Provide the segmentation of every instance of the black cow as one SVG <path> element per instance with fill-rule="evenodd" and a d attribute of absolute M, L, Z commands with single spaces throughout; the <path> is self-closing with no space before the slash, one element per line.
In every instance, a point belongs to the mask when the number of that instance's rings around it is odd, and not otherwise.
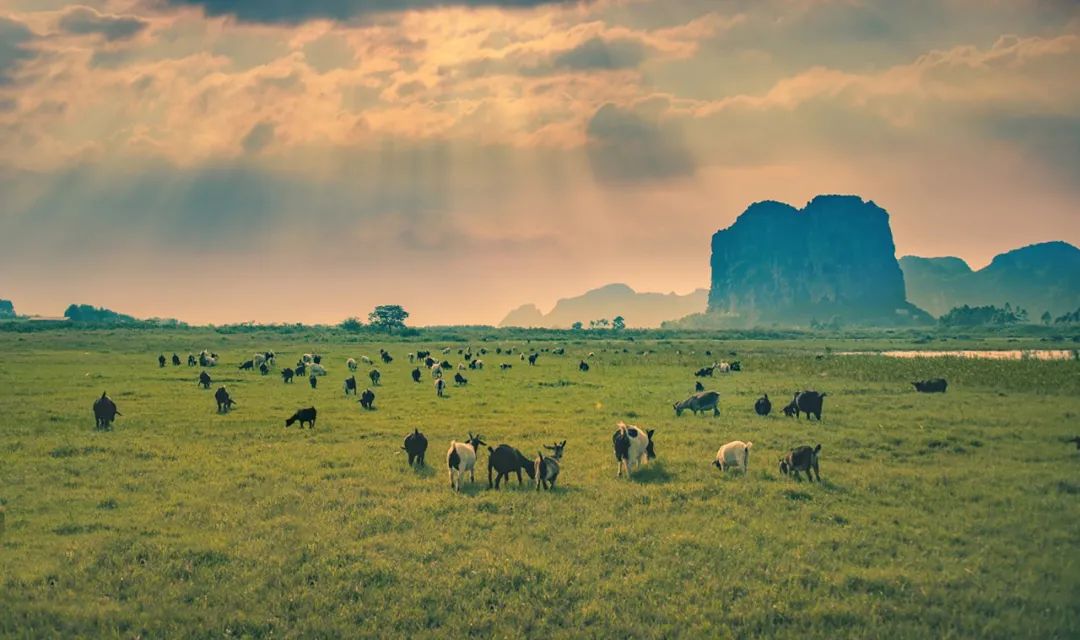
<path fill-rule="evenodd" d="M 425 464 L 425 455 L 428 444 L 426 437 L 415 428 L 414 432 L 406 436 L 404 440 L 403 450 L 408 454 L 408 463 L 411 467 L 415 463 L 422 468 Z"/>
<path fill-rule="evenodd" d="M 317 410 L 313 407 L 297 410 L 292 416 L 285 421 L 285 426 L 288 427 L 297 422 L 299 422 L 299 428 L 303 428 L 305 423 L 310 424 L 309 428 L 314 428 L 317 415 Z"/>
<path fill-rule="evenodd" d="M 375 398 L 375 394 L 369 389 L 367 389 L 360 395 L 360 403 L 363 408 L 369 410 L 373 409 L 373 403 Z"/>
<path fill-rule="evenodd" d="M 767 416 L 770 414 L 772 406 L 771 402 L 766 394 L 765 394 L 755 402 L 754 409 L 758 416 Z"/>
<path fill-rule="evenodd" d="M 940 378 L 936 378 L 919 381 L 915 381 L 911 383 L 919 393 L 945 393 L 947 388 L 947 380 Z"/>

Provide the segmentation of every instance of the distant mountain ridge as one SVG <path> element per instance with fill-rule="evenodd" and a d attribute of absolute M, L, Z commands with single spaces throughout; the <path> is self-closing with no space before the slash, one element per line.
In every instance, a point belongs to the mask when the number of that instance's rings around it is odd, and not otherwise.
<path fill-rule="evenodd" d="M 1066 242 L 1056 241 L 1030 245 L 998 255 L 984 268 L 974 272 L 963 260 L 954 257 L 928 258 L 913 256 L 902 257 L 899 262 L 904 274 L 908 298 L 914 303 L 937 316 L 947 313 L 951 308 L 963 305 L 989 305 L 1002 306 L 1006 302 L 1026 309 L 1033 320 L 1048 310 L 1054 317 L 1080 308 L 1080 249 Z"/>
<path fill-rule="evenodd" d="M 685 295 L 637 292 L 627 285 L 616 283 L 588 291 L 580 296 L 560 299 L 549 313 L 545 314 L 533 304 L 526 304 L 512 311 L 498 324 L 502 327 L 569 328 L 577 321 L 587 326 L 591 320 L 606 319 L 610 320 L 621 315 L 629 328 L 657 328 L 664 322 L 702 311 L 706 308 L 707 294 L 706 289 L 699 289 Z"/>

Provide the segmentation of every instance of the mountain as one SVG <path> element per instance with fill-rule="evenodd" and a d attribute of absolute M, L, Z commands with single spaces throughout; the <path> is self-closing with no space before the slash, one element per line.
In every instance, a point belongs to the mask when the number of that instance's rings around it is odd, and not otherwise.
<path fill-rule="evenodd" d="M 661 322 L 677 319 L 690 314 L 700 312 L 706 307 L 707 290 L 699 289 L 687 295 L 636 292 L 626 284 L 610 284 L 576 297 L 560 299 L 552 310 L 545 316 L 535 305 L 527 304 L 512 311 L 501 321 L 500 326 L 559 328 L 569 328 L 574 322 L 582 322 L 586 327 L 591 320 L 610 319 L 622 315 L 628 327 L 644 328 L 660 326 Z"/>
<path fill-rule="evenodd" d="M 904 278 L 897 260 L 887 211 L 856 196 L 818 195 L 802 209 L 771 200 L 752 204 L 729 228 L 720 230 L 712 237 L 712 275 L 707 314 L 720 326 L 801 325 L 823 322 L 892 326 L 929 322 L 933 319 L 906 300 Z"/>
<path fill-rule="evenodd" d="M 1033 320 L 1047 310 L 1055 317 L 1080 307 L 1080 249 L 1066 242 L 1047 242 L 1024 247 L 998 255 L 983 269 L 974 272 L 964 261 L 954 257 L 928 258 L 905 256 L 899 262 L 904 274 L 909 300 L 935 315 L 943 315 L 952 308 L 963 305 L 988 305 L 1003 306 L 1006 302 L 1026 309 Z"/>

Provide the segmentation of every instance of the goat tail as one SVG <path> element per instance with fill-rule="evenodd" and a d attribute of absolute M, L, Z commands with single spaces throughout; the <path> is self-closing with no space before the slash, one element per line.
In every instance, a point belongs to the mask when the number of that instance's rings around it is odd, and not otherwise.
<path fill-rule="evenodd" d="M 753 445 L 753 442 L 746 442 L 745 447 L 747 450 L 751 449 Z"/>

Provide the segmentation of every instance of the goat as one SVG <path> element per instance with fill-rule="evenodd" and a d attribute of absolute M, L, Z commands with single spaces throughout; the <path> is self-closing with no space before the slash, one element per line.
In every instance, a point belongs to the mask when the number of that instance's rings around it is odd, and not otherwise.
<path fill-rule="evenodd" d="M 193 354 L 189 354 L 188 356 L 187 363 L 188 367 L 192 367 L 196 366 L 197 362 L 196 358 Z"/>
<path fill-rule="evenodd" d="M 405 437 L 402 449 L 405 450 L 408 456 L 408 463 L 411 467 L 415 463 L 422 468 L 425 464 L 424 458 L 428 444 L 426 437 L 415 428 L 413 432 Z"/>
<path fill-rule="evenodd" d="M 468 380 L 460 373 L 455 373 L 454 379 L 455 385 L 459 386 L 468 385 Z"/>
<path fill-rule="evenodd" d="M 528 356 L 528 361 L 530 365 L 530 366 L 534 366 L 536 363 L 538 356 L 537 352 L 532 354 Z"/>
<path fill-rule="evenodd" d="M 281 371 L 281 375 L 284 383 L 292 383 L 295 374 L 292 368 L 286 367 Z"/>
<path fill-rule="evenodd" d="M 227 413 L 236 403 L 232 400 L 225 387 L 220 387 L 215 393 L 215 399 L 217 403 L 217 409 L 219 413 Z"/>
<path fill-rule="evenodd" d="M 160 354 L 158 358 L 159 367 L 161 368 L 165 367 L 166 363 L 166 358 L 164 354 Z"/>
<path fill-rule="evenodd" d="M 344 380 L 344 392 L 347 396 L 351 391 L 353 395 L 357 395 L 357 388 L 355 376 L 352 376 Z"/>
<path fill-rule="evenodd" d="M 116 405 L 109 396 L 104 391 L 99 399 L 95 400 L 92 407 L 96 423 L 96 428 L 100 430 L 110 430 L 115 417 L 123 415 L 118 410 Z"/>
<path fill-rule="evenodd" d="M 713 465 L 723 472 L 729 467 L 741 468 L 744 475 L 748 472 L 748 466 L 749 452 L 753 445 L 752 442 L 733 441 L 724 445 L 718 450 Z"/>
<path fill-rule="evenodd" d="M 544 448 L 553 452 L 550 456 L 544 456 L 542 452 L 538 452 L 538 455 L 534 462 L 536 486 L 538 492 L 542 485 L 545 490 L 554 489 L 560 470 L 560 462 L 566 442 L 565 440 L 560 443 L 555 443 L 552 445 L 544 445 Z"/>
<path fill-rule="evenodd" d="M 290 418 L 286 419 L 285 424 L 286 428 L 299 421 L 299 428 L 303 428 L 305 423 L 309 423 L 309 428 L 313 429 L 314 428 L 317 415 L 317 411 L 314 407 L 312 407 L 297 410 Z"/>
<path fill-rule="evenodd" d="M 317 388 L 318 380 L 317 376 L 313 373 L 309 376 L 309 382 L 310 386 L 313 390 Z"/>
<path fill-rule="evenodd" d="M 411 373 L 412 378 L 415 384 L 420 382 L 421 374 L 419 367 L 416 367 Z"/>
<path fill-rule="evenodd" d="M 360 403 L 363 408 L 369 410 L 373 410 L 373 404 L 375 397 L 374 392 L 370 389 L 365 389 L 360 398 Z"/>
<path fill-rule="evenodd" d="M 177 353 L 173 353 L 172 356 L 172 362 L 173 366 L 180 366 L 181 364 L 181 360 Z"/>
<path fill-rule="evenodd" d="M 817 482 L 821 482 L 819 467 L 819 456 L 822 446 L 818 444 L 814 449 L 809 446 L 801 446 L 794 449 L 779 459 L 779 470 L 784 475 L 792 474 L 797 480 L 801 481 L 800 471 L 805 471 L 809 480 L 813 482 L 815 473 L 817 477 Z"/>
<path fill-rule="evenodd" d="M 755 402 L 754 409 L 758 416 L 768 416 L 771 411 L 772 405 L 767 394 L 765 394 Z"/>
<path fill-rule="evenodd" d="M 683 410 L 690 409 L 696 416 L 699 412 L 703 413 L 711 409 L 714 416 L 719 416 L 718 403 L 720 395 L 717 391 L 708 391 L 695 394 L 683 401 L 674 403 L 673 406 L 677 416 L 681 416 Z"/>
<path fill-rule="evenodd" d="M 438 397 L 444 397 L 445 386 L 446 386 L 445 380 L 440 377 L 435 382 L 435 387 L 436 393 Z"/>
<path fill-rule="evenodd" d="M 376 369 L 372 369 L 369 373 L 369 378 L 374 386 L 378 386 L 381 377 L 381 373 Z"/>
<path fill-rule="evenodd" d="M 357 361 L 351 357 L 346 360 L 346 365 L 349 371 L 354 372 L 358 369 Z"/>
<path fill-rule="evenodd" d="M 467 470 L 470 474 L 470 482 L 475 482 L 475 465 L 477 457 L 476 451 L 478 446 L 486 444 L 480 435 L 474 435 L 470 432 L 467 440 L 463 442 L 452 441 L 447 453 L 447 461 L 450 486 L 456 491 L 460 492 L 462 477 Z"/>
<path fill-rule="evenodd" d="M 700 381 L 696 381 L 695 384 L 695 392 L 701 392 L 705 390 L 704 386 Z"/>
<path fill-rule="evenodd" d="M 940 378 L 936 378 L 919 381 L 915 381 L 911 383 L 919 393 L 945 393 L 947 388 L 947 380 Z"/>
<path fill-rule="evenodd" d="M 212 384 L 211 377 L 204 370 L 200 374 L 198 384 L 204 388 L 208 390 Z"/>
<path fill-rule="evenodd" d="M 495 448 L 488 447 L 489 454 L 488 463 L 488 474 L 489 488 L 498 489 L 502 480 L 509 479 L 510 473 L 516 473 L 520 486 L 523 481 L 521 473 L 523 469 L 531 479 L 535 479 L 535 473 L 533 461 L 527 458 L 517 449 L 505 444 L 501 444 Z M 493 469 L 496 473 L 493 484 L 492 475 Z"/>
<path fill-rule="evenodd" d="M 238 368 L 240 370 L 253 370 L 255 366 L 253 360 L 247 360 L 240 364 Z"/>
<path fill-rule="evenodd" d="M 655 430 L 642 431 L 639 427 L 626 424 L 620 421 L 612 437 L 613 446 L 616 459 L 619 464 L 617 476 L 621 476 L 624 468 L 628 479 L 635 467 L 645 464 L 656 457 L 653 440 Z"/>
<path fill-rule="evenodd" d="M 583 372 L 587 372 L 591 369 L 590 368 L 589 364 L 583 360 L 579 362 L 579 371 Z"/>

